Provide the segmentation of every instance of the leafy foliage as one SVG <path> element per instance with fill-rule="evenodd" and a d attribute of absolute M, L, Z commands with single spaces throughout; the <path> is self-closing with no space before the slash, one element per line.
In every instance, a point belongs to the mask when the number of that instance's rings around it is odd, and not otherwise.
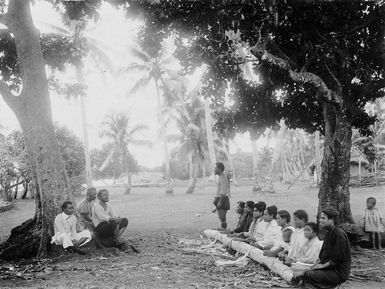
<path fill-rule="evenodd" d="M 220 130 L 227 129 L 245 130 L 272 125 L 282 116 L 290 127 L 304 128 L 308 131 L 323 130 L 324 124 L 322 109 L 324 102 L 332 102 L 351 124 L 366 133 L 375 119 L 367 114 L 364 109 L 365 104 L 383 95 L 384 81 L 384 41 L 385 14 L 383 4 L 375 1 L 300 1 L 294 0 L 278 1 L 180 1 L 129 1 L 131 12 L 139 12 L 147 18 L 146 26 L 150 34 L 155 30 L 176 34 L 177 56 L 181 62 L 186 73 L 205 63 L 208 67 L 204 92 L 206 96 L 214 99 L 219 108 L 223 108 L 223 96 L 229 81 L 233 88 L 231 94 L 235 102 L 235 106 L 220 113 L 218 125 Z M 244 78 L 244 62 L 251 62 L 254 69 L 261 79 L 262 84 L 248 83 Z M 330 90 L 338 93 L 339 101 L 330 98 Z M 293 72 L 300 74 L 299 78 L 293 78 Z M 279 98 L 277 94 L 279 89 L 283 92 Z"/>

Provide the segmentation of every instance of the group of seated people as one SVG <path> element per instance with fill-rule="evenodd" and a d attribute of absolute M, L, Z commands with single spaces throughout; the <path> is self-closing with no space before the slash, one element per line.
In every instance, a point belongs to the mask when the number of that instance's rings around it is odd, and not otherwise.
<path fill-rule="evenodd" d="M 108 204 L 109 198 L 109 193 L 107 189 L 102 189 L 97 192 L 96 188 L 92 187 L 87 189 L 86 198 L 80 202 L 76 210 L 73 202 L 67 201 L 62 204 L 62 213 L 56 216 L 54 223 L 54 227 L 55 233 L 50 243 L 58 245 L 63 247 L 65 251 L 74 252 L 83 254 L 85 253 L 79 248 L 90 242 L 93 237 L 99 247 L 118 247 L 124 243 L 120 238 L 128 225 L 128 220 L 117 216 L 114 212 L 110 204 Z M 96 202 L 96 196 L 98 200 Z"/>
<path fill-rule="evenodd" d="M 293 226 L 291 226 L 291 216 L 287 210 L 278 210 L 275 205 L 267 206 L 265 202 L 258 202 L 248 201 L 246 202 L 238 202 L 237 211 L 239 217 L 233 229 L 225 233 L 234 240 L 245 242 L 263 251 L 263 256 L 276 257 L 292 268 L 296 281 L 302 279 L 309 284 L 316 285 L 335 286 L 347 280 L 350 272 L 350 246 L 345 232 L 336 226 L 338 212 L 332 209 L 324 210 L 320 216 L 321 233 L 318 226 L 315 222 L 309 222 L 307 212 L 303 210 L 296 210 L 293 215 Z M 315 286 L 315 288 L 325 288 Z"/>

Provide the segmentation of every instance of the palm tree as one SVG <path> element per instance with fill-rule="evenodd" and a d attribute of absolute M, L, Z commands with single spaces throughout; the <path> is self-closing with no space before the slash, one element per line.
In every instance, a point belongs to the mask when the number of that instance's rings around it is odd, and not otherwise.
<path fill-rule="evenodd" d="M 131 49 L 131 54 L 138 60 L 123 70 L 127 72 L 133 70 L 140 71 L 142 74 L 140 78 L 133 86 L 130 90 L 133 92 L 142 87 L 148 86 L 152 80 L 156 90 L 156 96 L 158 108 L 158 117 L 160 125 L 160 134 L 163 144 L 165 163 L 165 176 L 167 185 L 166 188 L 166 193 L 173 193 L 172 182 L 171 184 L 170 158 L 168 146 L 167 125 L 165 120 L 164 109 L 165 105 L 173 102 L 177 97 L 173 90 L 172 92 L 168 85 L 168 81 L 178 77 L 176 72 L 168 67 L 175 61 L 173 57 L 168 55 L 164 47 L 155 54 L 151 52 L 148 45 L 139 45 L 139 48 Z"/>
<path fill-rule="evenodd" d="M 90 35 L 87 30 L 87 21 L 82 19 L 78 20 L 72 20 L 62 17 L 62 25 L 59 26 L 48 23 L 41 23 L 49 29 L 66 36 L 70 37 L 74 46 L 78 49 L 81 50 L 87 47 L 88 53 L 88 57 L 94 62 L 94 66 L 99 70 L 101 76 L 103 76 L 106 70 L 112 72 L 113 68 L 112 61 L 102 49 L 110 49 L 106 44 L 95 38 Z M 84 148 L 85 152 L 86 174 L 86 179 L 88 187 L 92 187 L 92 174 L 89 143 L 87 124 L 87 118 L 84 100 L 86 96 L 83 92 L 78 95 L 80 104 L 82 125 Z M 84 58 L 79 58 L 74 63 L 78 85 L 79 84 L 84 87 Z"/>
<path fill-rule="evenodd" d="M 188 156 L 188 162 L 190 173 L 190 185 L 185 193 L 193 193 L 197 183 L 199 169 L 201 166 L 205 178 L 205 162 L 207 155 L 207 138 L 205 123 L 205 109 L 203 103 L 198 99 L 198 90 L 194 89 L 190 93 L 186 93 L 186 89 L 183 96 L 175 108 L 175 113 L 170 113 L 173 120 L 175 120 L 178 127 L 181 133 L 178 139 L 180 144 L 177 148 L 180 155 Z"/>
<path fill-rule="evenodd" d="M 117 114 L 108 114 L 103 124 L 104 128 L 102 132 L 101 131 L 101 136 L 108 138 L 113 144 L 112 148 L 108 156 L 99 169 L 101 172 L 106 168 L 113 158 L 114 155 L 118 157 L 121 160 L 123 169 L 127 174 L 127 186 L 124 194 L 129 194 L 131 190 L 132 184 L 131 172 L 129 162 L 132 157 L 128 149 L 128 145 L 132 144 L 135 145 L 142 145 L 146 144 L 148 145 L 151 143 L 148 141 L 135 139 L 135 134 L 141 131 L 148 129 L 147 125 L 141 124 L 137 124 L 133 126 L 129 126 L 129 118 L 124 114 L 121 113 Z"/>

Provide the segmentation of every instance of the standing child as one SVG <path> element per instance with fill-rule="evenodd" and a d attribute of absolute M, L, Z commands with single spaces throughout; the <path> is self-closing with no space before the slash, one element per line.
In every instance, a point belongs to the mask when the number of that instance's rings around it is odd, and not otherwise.
<path fill-rule="evenodd" d="M 384 231 L 384 226 L 382 222 L 382 216 L 379 210 L 375 207 L 376 203 L 376 199 L 373 197 L 369 197 L 367 200 L 367 207 L 365 211 L 365 215 L 364 219 L 365 223 L 365 231 L 370 233 L 373 244 L 373 248 L 375 249 L 376 239 L 378 240 L 378 246 L 380 250 L 382 249 L 381 242 L 382 242 L 381 235 Z"/>

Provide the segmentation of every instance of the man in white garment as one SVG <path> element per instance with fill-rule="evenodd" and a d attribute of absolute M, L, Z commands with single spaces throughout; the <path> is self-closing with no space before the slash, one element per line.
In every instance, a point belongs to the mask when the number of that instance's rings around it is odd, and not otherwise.
<path fill-rule="evenodd" d="M 252 246 L 256 247 L 262 250 L 272 248 L 274 245 L 276 240 L 280 238 L 281 232 L 281 227 L 277 224 L 276 220 L 277 212 L 277 207 L 273 205 L 266 208 L 264 215 L 264 221 L 267 223 L 265 231 L 263 236 L 263 240 L 253 243 Z"/>
<path fill-rule="evenodd" d="M 298 210 L 294 212 L 294 224 L 295 230 L 292 234 L 291 239 L 291 245 L 289 251 L 284 253 L 287 253 L 287 259 L 295 259 L 299 256 L 299 252 L 304 245 L 308 240 L 306 238 L 304 234 L 304 229 L 305 225 L 308 221 L 308 214 L 303 210 Z"/>
<path fill-rule="evenodd" d="M 55 234 L 52 238 L 51 243 L 61 246 L 67 251 L 72 252 L 77 252 L 81 254 L 85 254 L 79 248 L 87 243 L 91 240 L 91 235 L 90 231 L 86 230 L 80 231 L 82 232 L 77 232 L 76 227 L 77 218 L 74 216 L 75 208 L 72 202 L 67 201 L 62 204 L 62 210 L 63 212 L 56 216 L 54 223 Z"/>

